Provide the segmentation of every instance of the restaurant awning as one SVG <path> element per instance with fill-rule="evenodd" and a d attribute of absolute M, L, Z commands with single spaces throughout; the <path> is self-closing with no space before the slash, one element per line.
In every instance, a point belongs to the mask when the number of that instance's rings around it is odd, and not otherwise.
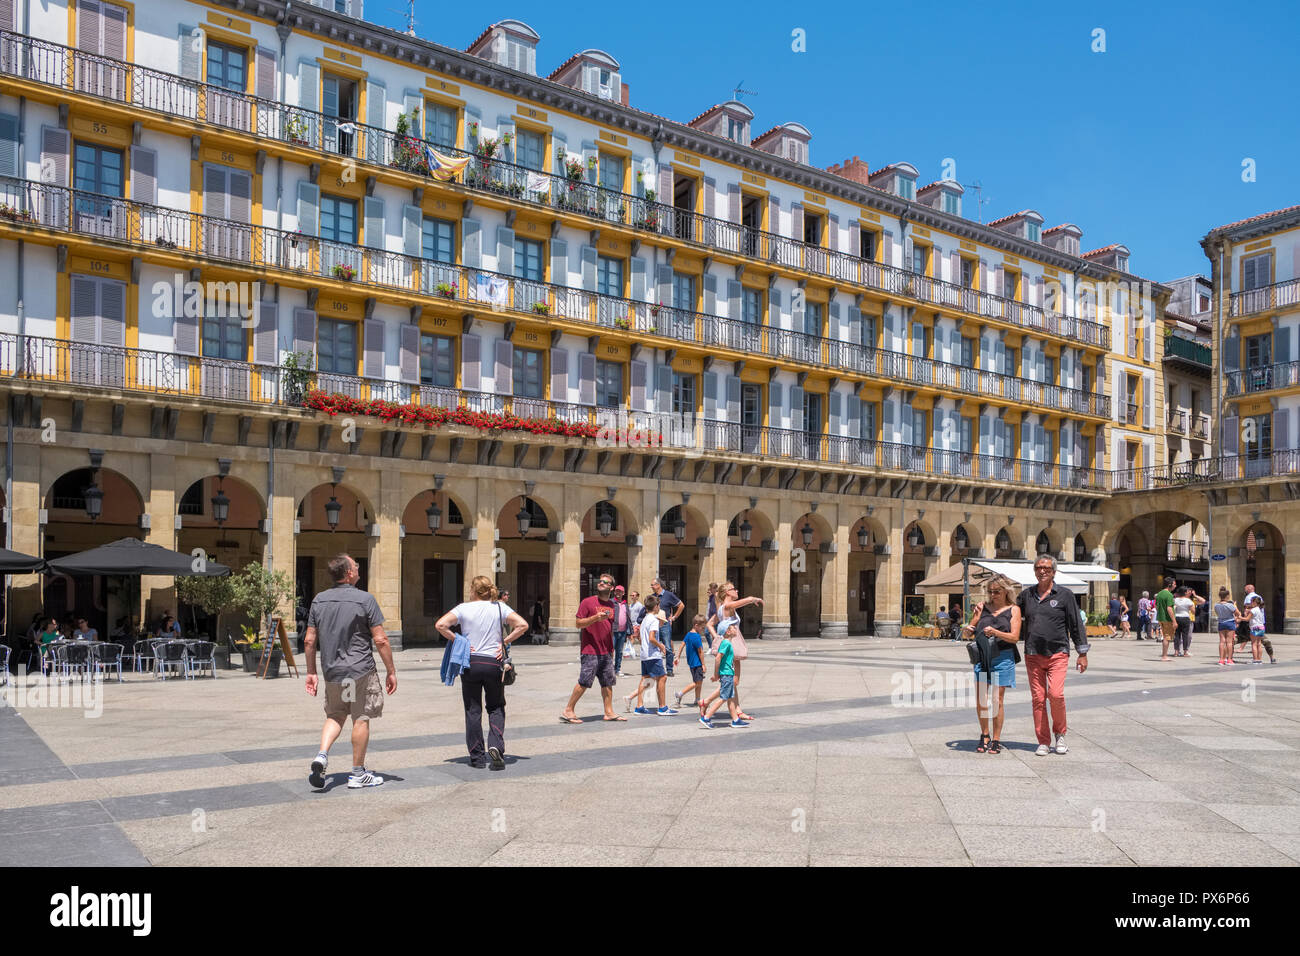
<path fill-rule="evenodd" d="M 202 571 L 194 569 L 194 558 L 189 554 L 184 554 L 133 538 L 126 538 L 83 552 L 49 560 L 47 565 L 51 571 L 72 576 L 101 574 L 122 576 L 141 575 L 182 576 L 222 576 L 230 573 L 230 567 L 208 560 Z"/>
<path fill-rule="evenodd" d="M 972 587 L 981 587 L 993 575 L 1005 576 L 1023 589 L 1037 584 L 1032 561 L 1021 561 L 978 559 L 970 559 L 969 582 Z M 950 594 L 960 592 L 963 587 L 963 564 L 959 562 L 918 583 L 914 590 L 920 594 Z M 1066 573 L 1062 566 L 1058 566 L 1055 582 L 1077 593 L 1087 593 L 1089 583 L 1077 575 Z"/>
<path fill-rule="evenodd" d="M 1099 564 L 1083 563 L 1074 563 L 1060 562 L 1058 566 L 1058 580 L 1061 572 L 1067 573 L 1072 576 L 1088 582 L 1100 581 L 1105 582 L 1117 582 L 1120 576 L 1119 572 Z"/>
<path fill-rule="evenodd" d="M 11 550 L 0 548 L 0 573 L 26 573 L 41 570 L 45 565 L 44 559 Z"/>

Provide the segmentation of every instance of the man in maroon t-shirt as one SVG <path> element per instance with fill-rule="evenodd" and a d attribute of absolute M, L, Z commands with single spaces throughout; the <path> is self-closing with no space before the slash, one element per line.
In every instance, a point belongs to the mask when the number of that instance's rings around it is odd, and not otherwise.
<path fill-rule="evenodd" d="M 597 585 L 597 594 L 584 599 L 577 608 L 576 623 L 580 629 L 580 674 L 567 705 L 561 715 L 561 720 L 566 723 L 581 723 L 574 710 L 576 704 L 595 679 L 599 679 L 606 721 L 626 720 L 615 713 L 612 706 L 612 689 L 616 682 L 613 660 L 612 620 L 615 613 L 615 606 L 610 596 L 615 583 L 611 575 L 602 574 Z"/>

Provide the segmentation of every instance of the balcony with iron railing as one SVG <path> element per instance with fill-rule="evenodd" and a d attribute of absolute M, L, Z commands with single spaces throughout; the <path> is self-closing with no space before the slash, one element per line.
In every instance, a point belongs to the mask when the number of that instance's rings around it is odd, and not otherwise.
<path fill-rule="evenodd" d="M 1225 397 L 1269 391 L 1300 386 L 1300 361 L 1282 363 L 1225 372 Z"/>
<path fill-rule="evenodd" d="M 1300 449 L 1285 449 L 1252 454 L 1206 458 L 1166 465 L 1111 471 L 1111 491 L 1115 493 L 1148 491 L 1174 488 L 1191 485 L 1229 483 L 1250 479 L 1300 476 Z"/>
<path fill-rule="evenodd" d="M 713 252 L 740 256 L 854 285 L 1104 349 L 1110 348 L 1110 328 L 1092 319 L 1073 316 L 936 279 L 813 244 L 605 188 L 590 182 L 535 170 L 453 147 L 186 79 L 165 72 L 88 53 L 20 34 L 0 32 L 0 72 L 26 81 L 147 111 L 289 146 L 298 160 L 306 150 L 345 157 L 374 166 L 425 177 L 434 176 L 428 148 L 450 158 L 470 160 L 462 181 L 468 189 L 583 216 L 636 231 L 697 245 Z"/>
<path fill-rule="evenodd" d="M 904 383 L 911 387 L 958 393 L 1108 418 L 1111 398 L 1099 394 L 851 343 L 648 302 L 633 300 L 340 242 L 30 181 L 0 177 L 0 204 L 14 213 L 5 222 L 93 238 L 97 242 L 207 258 L 237 265 L 323 279 L 442 302 L 558 320 L 630 334 L 641 340 L 654 336 L 709 349 L 721 348 Z"/>
<path fill-rule="evenodd" d="M 165 399 L 192 398 L 206 407 L 302 407 L 309 388 L 364 401 L 372 400 L 555 420 L 619 429 L 617 409 L 325 372 L 300 372 L 279 367 L 138 349 L 86 344 L 0 333 L 0 381 L 12 388 L 42 384 L 102 395 L 135 394 Z M 693 449 L 729 459 L 749 455 L 796 464 L 827 464 L 927 476 L 1026 484 L 1041 487 L 1097 492 L 1106 491 L 1107 474 L 1094 469 L 793 430 L 667 414 L 621 411 L 638 429 L 661 437 L 664 448 Z"/>
<path fill-rule="evenodd" d="M 1300 278 L 1294 278 L 1258 288 L 1233 293 L 1230 298 L 1230 315 L 1234 317 L 1245 316 L 1276 309 L 1292 309 L 1300 307 Z"/>
<path fill-rule="evenodd" d="M 1139 405 L 1131 400 L 1126 402 L 1123 408 L 1124 416 L 1124 423 L 1128 425 L 1136 425 L 1139 420 Z"/>
<path fill-rule="evenodd" d="M 1202 344 L 1174 334 L 1165 336 L 1164 345 L 1164 359 L 1169 360 L 1178 360 L 1194 367 L 1199 371 L 1208 372 L 1211 366 L 1211 348 L 1207 345 Z"/>
<path fill-rule="evenodd" d="M 1208 562 L 1208 542 L 1180 539 L 1170 539 L 1167 544 L 1166 561 L 1176 561 L 1189 564 L 1203 564 Z"/>
<path fill-rule="evenodd" d="M 1186 411 L 1178 410 L 1170 413 L 1169 417 L 1168 428 L 1171 433 L 1181 435 L 1187 435 L 1187 424 L 1188 416 Z"/>
<path fill-rule="evenodd" d="M 1192 429 L 1192 437 L 1202 441 L 1210 441 L 1210 420 L 1208 416 L 1203 414 L 1195 417 Z"/>

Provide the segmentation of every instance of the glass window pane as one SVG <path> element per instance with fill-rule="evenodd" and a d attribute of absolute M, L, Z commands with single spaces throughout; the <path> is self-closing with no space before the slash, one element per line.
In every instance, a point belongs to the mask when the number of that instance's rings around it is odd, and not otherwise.
<path fill-rule="evenodd" d="M 598 294 L 619 297 L 623 296 L 622 260 L 601 256 L 598 260 Z"/>
<path fill-rule="evenodd" d="M 422 227 L 422 256 L 433 261 L 448 263 L 454 262 L 453 240 L 454 236 L 454 224 L 444 220 L 425 218 Z"/>
<path fill-rule="evenodd" d="M 541 134 L 526 130 L 519 130 L 516 136 L 516 160 L 518 164 L 527 168 L 539 171 L 543 170 L 544 150 L 544 138 Z"/>
<path fill-rule="evenodd" d="M 515 254 L 514 273 L 516 277 L 532 281 L 543 281 L 544 276 L 542 265 L 542 242 L 516 238 L 515 243 Z"/>

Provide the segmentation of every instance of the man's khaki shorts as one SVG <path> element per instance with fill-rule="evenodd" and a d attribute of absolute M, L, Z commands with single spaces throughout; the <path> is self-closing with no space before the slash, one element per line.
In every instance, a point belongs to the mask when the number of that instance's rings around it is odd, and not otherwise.
<path fill-rule="evenodd" d="M 1176 628 L 1176 622 L 1171 620 L 1159 622 L 1164 640 L 1169 641 L 1174 639 Z"/>
<path fill-rule="evenodd" d="M 326 682 L 324 708 L 327 717 L 344 724 L 350 715 L 354 722 L 382 716 L 383 708 L 383 685 L 377 670 L 354 680 L 350 679 L 338 682 Z"/>

